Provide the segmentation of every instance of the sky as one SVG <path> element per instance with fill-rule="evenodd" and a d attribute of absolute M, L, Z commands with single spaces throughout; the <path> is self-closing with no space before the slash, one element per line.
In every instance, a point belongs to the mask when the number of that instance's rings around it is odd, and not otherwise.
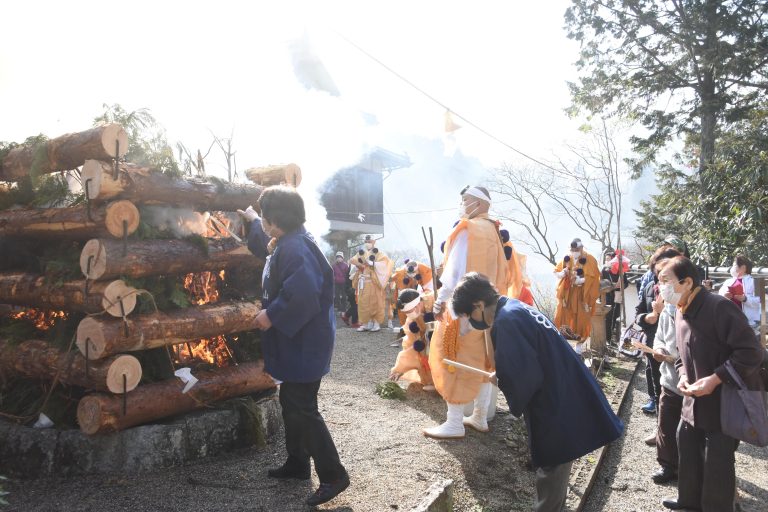
<path fill-rule="evenodd" d="M 445 155 L 443 108 L 360 52 L 351 41 L 452 110 L 512 146 L 538 159 L 549 160 L 564 150 L 564 143 L 577 139 L 580 120 L 569 120 L 563 112 L 570 102 L 566 81 L 575 80 L 578 46 L 565 36 L 563 16 L 569 0 L 533 2 L 518 0 L 471 2 L 440 1 L 338 2 L 135 1 L 121 4 L 79 1 L 11 2 L 3 8 L 6 21 L 0 35 L 0 141 L 20 141 L 38 132 L 53 136 L 89 128 L 104 104 L 118 103 L 128 110 L 147 108 L 165 128 L 170 142 L 182 141 L 188 148 L 206 150 L 213 136 L 233 136 L 238 169 L 292 161 L 300 164 L 305 179 L 300 188 L 309 209 L 309 229 L 321 233 L 327 226 L 317 220 L 324 217 L 312 191 L 337 169 L 356 163 L 366 150 L 377 145 L 410 157 L 413 166 L 393 173 L 385 182 L 385 234 L 381 247 L 423 251 L 420 226 L 434 226 L 437 240 L 445 239 L 455 218 L 461 186 L 483 180 L 488 170 L 505 162 L 528 165 L 524 158 L 460 120 L 455 153 Z M 304 53 L 322 64 L 335 90 L 307 89 L 296 72 L 297 46 L 303 44 Z M 207 166 L 212 175 L 224 171 L 214 149 Z M 575 235 L 565 230 L 556 234 L 562 248 Z"/>

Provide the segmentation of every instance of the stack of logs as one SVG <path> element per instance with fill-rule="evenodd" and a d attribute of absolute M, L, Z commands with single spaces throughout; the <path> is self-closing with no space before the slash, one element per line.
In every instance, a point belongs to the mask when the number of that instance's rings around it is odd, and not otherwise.
<path fill-rule="evenodd" d="M 13 305 L 12 315 L 30 308 L 86 313 L 75 334 L 78 351 L 62 352 L 43 340 L 32 339 L 15 345 L 0 339 L 0 376 L 35 378 L 81 387 L 91 391 L 78 402 L 77 419 L 82 431 L 91 435 L 119 430 L 202 407 L 213 402 L 258 391 L 275 386 L 260 360 L 194 373 L 199 382 L 184 394 L 180 378 L 141 385 L 142 367 L 133 352 L 252 330 L 261 305 L 252 301 L 228 301 L 194 306 L 166 312 L 134 313 L 138 291 L 125 283 L 123 279 L 150 276 L 181 276 L 191 273 L 263 266 L 242 243 L 233 237 L 206 238 L 207 248 L 183 239 L 137 239 L 131 236 L 139 226 L 141 205 L 182 206 L 202 212 L 215 211 L 230 212 L 256 203 L 264 185 L 287 180 L 297 185 L 301 173 L 295 165 L 250 169 L 247 173 L 256 184 L 217 183 L 170 177 L 156 170 L 121 161 L 129 144 L 126 134 L 120 125 L 110 124 L 44 141 L 45 148 L 22 146 L 9 151 L 0 162 L 0 181 L 14 182 L 29 176 L 32 166 L 37 174 L 78 169 L 86 204 L 57 208 L 22 208 L 0 211 L 0 236 L 13 240 L 79 240 L 82 279 L 53 284 L 44 276 L 4 269 L 0 276 L 0 304 Z"/>

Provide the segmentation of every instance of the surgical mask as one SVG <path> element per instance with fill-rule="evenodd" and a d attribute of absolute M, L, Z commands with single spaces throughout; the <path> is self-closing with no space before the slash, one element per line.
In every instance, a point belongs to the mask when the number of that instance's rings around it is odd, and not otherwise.
<path fill-rule="evenodd" d="M 665 283 L 659 286 L 659 290 L 660 294 L 666 303 L 674 305 L 678 305 L 682 296 L 682 292 L 675 292 L 673 283 Z"/>
<path fill-rule="evenodd" d="M 573 261 L 576 263 L 581 256 L 581 253 L 579 252 L 571 251 L 570 255 Z"/>
<path fill-rule="evenodd" d="M 480 330 L 480 331 L 488 329 L 490 327 L 485 320 L 484 311 L 480 314 L 482 314 L 482 320 L 476 320 L 469 316 L 468 321 L 472 328 L 476 330 Z"/>
<path fill-rule="evenodd" d="M 371 251 L 374 245 L 373 243 L 365 243 L 366 250 Z"/>
<path fill-rule="evenodd" d="M 459 217 L 463 219 L 467 219 L 471 218 L 479 209 L 479 203 L 474 203 L 470 206 L 468 211 L 468 205 L 466 205 L 462 202 L 459 207 Z"/>
<path fill-rule="evenodd" d="M 408 321 L 413 321 L 415 320 L 419 317 L 418 308 L 414 308 L 414 309 L 406 313 L 406 317 Z"/>
<path fill-rule="evenodd" d="M 739 270 L 737 266 L 735 265 L 733 265 L 730 269 L 730 275 L 734 278 L 738 278 L 739 276 Z"/>

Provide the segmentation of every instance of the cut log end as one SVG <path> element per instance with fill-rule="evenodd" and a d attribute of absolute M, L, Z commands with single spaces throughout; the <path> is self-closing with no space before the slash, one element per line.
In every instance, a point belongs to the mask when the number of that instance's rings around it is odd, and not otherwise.
<path fill-rule="evenodd" d="M 284 184 L 296 187 L 301 183 L 302 176 L 300 167 L 293 163 L 282 165 L 274 165 L 262 167 L 250 168 L 245 171 L 247 178 L 258 185 L 265 186 Z"/>
<path fill-rule="evenodd" d="M 83 274 L 86 278 L 93 280 L 97 280 L 106 272 L 107 259 L 106 250 L 99 239 L 92 239 L 85 244 L 81 252 L 80 261 L 80 267 Z"/>
<path fill-rule="evenodd" d="M 121 317 L 124 315 L 129 315 L 135 308 L 137 300 L 137 291 L 134 287 L 128 286 L 123 280 L 115 280 L 108 285 L 104 290 L 102 304 L 103 308 L 111 315 L 117 317 Z M 122 308 L 120 303 L 122 300 Z"/>
<path fill-rule="evenodd" d="M 121 394 L 124 392 L 130 392 L 138 386 L 142 376 L 142 369 L 139 361 L 136 357 L 129 355 L 121 355 L 116 358 L 109 367 L 107 375 L 107 386 L 110 391 L 117 394 Z"/>
<path fill-rule="evenodd" d="M 90 360 L 100 359 L 106 356 L 106 342 L 99 322 L 93 317 L 85 317 L 78 325 L 76 337 L 76 342 L 80 352 Z"/>
<path fill-rule="evenodd" d="M 77 413 L 77 419 L 82 432 L 89 435 L 93 435 L 100 432 L 117 430 L 114 426 L 115 418 L 103 411 L 102 402 L 99 395 L 90 395 L 82 398 L 78 404 Z"/>
<path fill-rule="evenodd" d="M 139 225 L 140 217 L 139 211 L 132 202 L 125 200 L 111 202 L 106 208 L 106 215 L 105 224 L 108 231 L 111 235 L 117 238 L 121 238 L 129 235 L 135 232 Z"/>
<path fill-rule="evenodd" d="M 121 125 L 117 124 L 110 124 L 105 126 L 101 137 L 101 141 L 105 152 L 113 158 L 124 156 L 127 152 L 128 148 L 128 138 L 127 134 Z M 115 152 L 118 147 L 119 149 L 119 154 Z"/>

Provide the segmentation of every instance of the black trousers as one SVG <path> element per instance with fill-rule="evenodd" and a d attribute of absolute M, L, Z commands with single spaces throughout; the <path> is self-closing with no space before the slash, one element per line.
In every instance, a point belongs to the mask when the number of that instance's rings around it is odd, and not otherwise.
<path fill-rule="evenodd" d="M 346 314 L 349 318 L 351 323 L 358 323 L 358 317 L 357 304 L 355 298 L 355 292 L 353 288 L 349 287 L 347 290 L 347 301 L 349 305 Z"/>
<path fill-rule="evenodd" d="M 685 507 L 699 509 L 705 512 L 733 512 L 734 508 L 736 486 L 735 475 L 735 451 L 738 446 L 738 441 L 719 432 L 707 432 L 681 420 L 678 432 L 679 461 L 678 478 L 678 502 Z"/>
<path fill-rule="evenodd" d="M 334 283 L 334 300 L 336 309 L 340 311 L 345 311 L 347 308 L 346 299 L 347 295 L 346 284 L 344 283 Z"/>
<path fill-rule="evenodd" d="M 683 397 L 662 386 L 662 390 L 658 407 L 658 427 L 656 441 L 657 455 L 657 459 L 660 465 L 665 468 L 669 468 L 676 471 L 678 470 L 678 459 L 677 431 L 680 423 Z"/>
<path fill-rule="evenodd" d="M 308 466 L 310 457 L 314 460 L 315 469 L 321 483 L 333 482 L 344 476 L 346 472 L 340 461 L 337 450 L 325 423 L 318 409 L 317 397 L 320 384 L 320 380 L 310 383 L 291 383 L 285 382 L 281 384 L 279 395 L 285 431 L 286 448 L 288 455 L 288 464 L 298 467 Z"/>
<path fill-rule="evenodd" d="M 649 397 L 658 403 L 661 395 L 660 372 L 660 362 L 656 361 L 652 356 L 646 354 L 646 368 L 645 375 L 646 373 L 647 386 Z"/>

